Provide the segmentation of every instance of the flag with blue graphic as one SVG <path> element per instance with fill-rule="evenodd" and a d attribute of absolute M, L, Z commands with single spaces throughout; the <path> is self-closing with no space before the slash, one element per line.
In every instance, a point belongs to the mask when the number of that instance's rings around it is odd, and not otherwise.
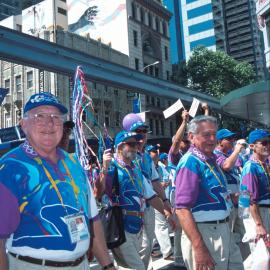
<path fill-rule="evenodd" d="M 139 97 L 137 97 L 133 99 L 133 113 L 140 113 L 141 111 L 141 102 Z"/>
<path fill-rule="evenodd" d="M 0 105 L 1 105 L 3 101 L 9 90 L 9 89 L 4 88 L 0 88 Z"/>

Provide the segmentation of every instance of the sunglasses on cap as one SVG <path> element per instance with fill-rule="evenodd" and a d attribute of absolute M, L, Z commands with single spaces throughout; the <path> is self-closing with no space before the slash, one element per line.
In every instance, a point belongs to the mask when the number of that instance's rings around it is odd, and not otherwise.
<path fill-rule="evenodd" d="M 130 147 L 134 148 L 138 146 L 139 144 L 139 142 L 122 142 L 125 144 L 129 146 Z"/>
<path fill-rule="evenodd" d="M 265 146 L 270 145 L 270 140 L 265 140 L 263 141 L 257 141 L 256 144 L 258 143 L 262 145 L 263 146 Z"/>
<path fill-rule="evenodd" d="M 136 129 L 135 132 L 139 134 L 144 134 L 148 133 L 148 130 L 146 129 Z"/>

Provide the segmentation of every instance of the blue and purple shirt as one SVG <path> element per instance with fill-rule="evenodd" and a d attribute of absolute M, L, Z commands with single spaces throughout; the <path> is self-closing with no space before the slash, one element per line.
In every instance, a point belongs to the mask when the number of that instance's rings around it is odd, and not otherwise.
<path fill-rule="evenodd" d="M 120 159 L 116 158 L 112 163 L 112 164 L 109 168 L 106 178 L 106 194 L 111 198 L 114 203 L 119 203 L 122 209 L 128 211 L 143 213 L 145 209 L 145 200 L 149 200 L 155 197 L 156 195 L 150 183 L 146 179 L 143 175 L 140 168 L 136 162 L 132 162 L 131 165 L 126 164 Z M 143 219 L 139 216 L 125 214 L 123 215 L 124 221 L 124 226 L 126 231 L 130 233 L 136 234 L 141 230 L 143 223 Z M 116 176 L 115 171 L 117 168 L 117 172 L 119 184 L 119 195 L 118 199 L 112 192 L 113 178 Z"/>
<path fill-rule="evenodd" d="M 176 170 L 176 183 L 175 204 L 175 208 L 186 208 L 190 209 L 196 222 L 212 221 L 225 219 L 230 214 L 231 202 L 226 183 L 226 179 L 220 168 L 218 167 L 214 154 L 211 158 L 207 158 L 200 150 L 193 146 L 189 150 L 181 159 Z"/>
<path fill-rule="evenodd" d="M 89 246 L 89 239 L 85 239 L 73 244 L 70 239 L 68 228 L 64 220 L 65 216 L 78 213 L 82 213 L 89 224 L 89 219 L 94 219 L 98 218 L 98 213 L 94 197 L 88 180 L 84 171 L 76 158 L 69 154 L 59 148 L 57 152 L 59 158 L 57 163 L 55 164 L 39 156 L 27 141 L 8 153 L 0 160 L 0 238 L 7 239 L 7 248 L 9 251 L 20 255 L 43 259 L 58 261 L 67 261 L 74 260 L 86 253 Z M 63 200 L 63 205 L 60 201 L 58 196 L 49 179 L 48 174 L 50 175 L 57 187 Z M 72 177 L 74 181 L 72 185 Z"/>
<path fill-rule="evenodd" d="M 252 155 L 250 159 L 250 160 L 246 162 L 243 168 L 241 176 L 241 184 L 246 185 L 251 195 L 251 202 L 254 203 L 259 204 L 270 205 L 270 170 L 269 165 L 265 162 L 260 163 L 260 162 L 256 160 Z"/>

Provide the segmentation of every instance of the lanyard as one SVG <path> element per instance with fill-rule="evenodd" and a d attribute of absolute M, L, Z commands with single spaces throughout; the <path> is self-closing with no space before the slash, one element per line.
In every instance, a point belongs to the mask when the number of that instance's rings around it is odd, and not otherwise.
<path fill-rule="evenodd" d="M 61 194 L 57 186 L 55 181 L 53 179 L 50 173 L 47 169 L 43 164 L 41 159 L 39 158 L 35 158 L 36 162 L 41 165 L 47 177 L 55 191 L 62 206 L 65 210 L 68 215 L 67 210 L 64 204 L 64 202 Z M 67 173 L 71 180 L 71 184 L 73 189 L 77 204 L 78 206 L 78 194 L 79 190 L 75 183 L 73 178 L 68 168 L 64 162 L 65 161 L 61 160 L 64 167 Z"/>
<path fill-rule="evenodd" d="M 224 185 L 219 177 L 215 172 L 213 169 L 214 167 L 215 169 L 215 166 L 211 167 L 209 163 L 206 161 L 205 162 L 206 164 L 209 168 L 212 173 L 218 181 L 221 187 L 224 187 Z M 224 174 L 220 168 L 218 167 L 217 167 L 219 172 L 221 173 L 223 179 L 226 179 Z"/>
<path fill-rule="evenodd" d="M 261 167 L 262 168 L 265 175 L 269 183 L 270 177 L 270 172 L 269 168 L 267 164 L 265 164 L 267 169 L 267 172 L 265 169 L 261 161 L 259 159 L 258 161 Z"/>

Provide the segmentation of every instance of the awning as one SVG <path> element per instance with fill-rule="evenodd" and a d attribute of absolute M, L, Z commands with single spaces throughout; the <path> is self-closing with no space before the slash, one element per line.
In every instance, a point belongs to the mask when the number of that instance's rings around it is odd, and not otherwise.
<path fill-rule="evenodd" d="M 267 126 L 265 127 L 270 127 L 270 81 L 264 81 L 246 86 L 242 88 L 237 89 L 231 92 L 222 98 L 221 97 L 220 103 L 222 110 L 227 113 L 231 114 L 240 118 L 247 119 L 261 124 Z"/>

